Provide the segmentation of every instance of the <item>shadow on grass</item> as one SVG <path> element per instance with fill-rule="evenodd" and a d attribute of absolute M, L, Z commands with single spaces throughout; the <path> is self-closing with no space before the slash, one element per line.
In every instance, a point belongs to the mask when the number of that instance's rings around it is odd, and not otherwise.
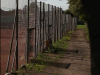
<path fill-rule="evenodd" d="M 60 54 L 66 51 L 66 49 L 56 47 L 52 46 L 52 48 L 50 48 L 43 50 L 42 54 L 43 53 L 49 53 Z"/>
<path fill-rule="evenodd" d="M 34 60 L 36 59 L 32 60 L 31 59 L 31 63 L 35 63 L 33 64 L 38 63 L 39 65 L 43 65 L 52 66 L 59 68 L 63 68 L 68 69 L 70 67 L 71 63 L 59 63 L 55 61 L 50 61 L 46 60 L 48 61 L 42 60 Z"/>

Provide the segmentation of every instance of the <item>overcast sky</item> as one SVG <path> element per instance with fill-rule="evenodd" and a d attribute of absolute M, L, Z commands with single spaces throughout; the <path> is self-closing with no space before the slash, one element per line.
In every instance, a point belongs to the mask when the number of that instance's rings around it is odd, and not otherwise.
<path fill-rule="evenodd" d="M 68 4 L 66 4 L 67 2 L 67 0 L 37 0 L 39 3 L 41 1 L 46 3 L 47 4 L 53 5 L 59 7 L 60 7 L 64 10 L 68 9 Z M 10 10 L 15 8 L 16 6 L 16 2 L 15 4 L 16 0 L 1 0 L 1 8 L 4 10 L 8 10 L 9 9 Z M 27 0 L 19 0 L 19 8 L 23 8 L 24 5 L 27 5 Z M 32 0 L 30 1 L 34 1 L 36 0 Z"/>

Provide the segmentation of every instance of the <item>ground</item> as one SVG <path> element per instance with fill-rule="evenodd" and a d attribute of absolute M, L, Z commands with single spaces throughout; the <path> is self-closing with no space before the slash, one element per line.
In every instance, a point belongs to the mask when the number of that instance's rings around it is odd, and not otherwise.
<path fill-rule="evenodd" d="M 24 75 L 91 75 L 91 70 L 90 72 L 91 67 L 90 54 L 90 46 L 89 42 L 86 38 L 86 33 L 85 29 L 77 29 L 73 34 L 72 32 L 71 39 L 68 46 L 63 55 L 63 57 L 59 58 L 58 58 L 56 62 L 51 64 L 50 66 L 46 66 L 44 70 L 42 72 L 30 71 L 25 73 Z M 48 54 L 53 57 L 54 56 L 56 55 L 54 54 Z"/>

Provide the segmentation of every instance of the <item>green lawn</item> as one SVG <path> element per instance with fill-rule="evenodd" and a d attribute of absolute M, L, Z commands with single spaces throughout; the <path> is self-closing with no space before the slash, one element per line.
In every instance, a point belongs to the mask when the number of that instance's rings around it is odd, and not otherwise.
<path fill-rule="evenodd" d="M 86 27 L 85 25 L 77 25 L 77 29 L 82 29 Z"/>

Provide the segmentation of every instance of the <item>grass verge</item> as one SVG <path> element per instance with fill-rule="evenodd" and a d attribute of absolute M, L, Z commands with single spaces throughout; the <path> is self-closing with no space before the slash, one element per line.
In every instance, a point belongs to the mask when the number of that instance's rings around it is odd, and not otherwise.
<path fill-rule="evenodd" d="M 68 32 L 65 36 L 64 34 L 63 38 L 54 43 L 53 44 L 53 48 L 52 49 L 48 48 L 49 49 L 45 51 L 41 54 L 38 54 L 37 58 L 35 59 L 33 59 L 27 64 L 22 68 L 21 66 L 18 71 L 15 71 L 15 73 L 17 73 L 19 75 L 23 75 L 27 74 L 28 75 L 28 71 L 29 73 L 31 71 L 35 73 L 36 72 L 42 72 L 45 68 L 47 66 L 52 66 L 53 65 L 54 66 L 56 64 L 55 61 L 56 63 L 58 58 L 62 58 L 65 50 L 66 50 L 70 40 L 70 37 L 73 32 L 74 31 L 72 31 Z M 47 54 L 55 54 L 54 55 L 56 56 L 52 56 L 52 55 L 51 56 Z"/>
<path fill-rule="evenodd" d="M 85 29 L 86 25 L 77 25 L 77 29 Z"/>
<path fill-rule="evenodd" d="M 77 29 L 85 29 L 86 33 L 86 37 L 89 42 L 89 33 L 87 25 L 77 25 Z"/>
<path fill-rule="evenodd" d="M 87 26 L 87 24 L 85 28 L 86 30 L 86 37 L 88 41 L 90 40 L 89 37 L 89 31 Z"/>

